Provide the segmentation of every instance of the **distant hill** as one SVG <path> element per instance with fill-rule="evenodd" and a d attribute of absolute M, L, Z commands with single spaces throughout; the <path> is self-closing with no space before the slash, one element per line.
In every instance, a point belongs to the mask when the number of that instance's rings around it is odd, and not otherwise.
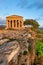
<path fill-rule="evenodd" d="M 5 29 L 5 25 L 0 25 L 0 30 Z"/>
<path fill-rule="evenodd" d="M 43 30 L 43 27 L 38 28 L 41 30 Z"/>

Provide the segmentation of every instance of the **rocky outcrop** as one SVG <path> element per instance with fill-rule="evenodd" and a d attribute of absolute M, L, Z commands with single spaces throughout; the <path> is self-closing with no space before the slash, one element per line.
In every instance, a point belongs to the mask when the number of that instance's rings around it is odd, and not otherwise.
<path fill-rule="evenodd" d="M 2 58 L 3 59 L 4 57 L 5 61 L 2 61 L 4 62 L 0 61 L 0 63 L 1 63 L 4 65 L 6 65 L 8 62 L 9 65 L 14 65 L 12 64 L 17 65 L 30 65 L 34 63 L 35 53 L 35 38 L 32 34 L 32 30 L 30 33 L 29 31 L 27 32 L 26 30 L 18 31 L 11 30 L 8 30 L 4 31 L 2 32 L 4 33 L 0 32 L 0 55 Z M 6 63 L 6 64 L 3 64 L 4 63 L 3 62 Z M 1 43 L 1 41 L 2 41 L 2 42 Z"/>
<path fill-rule="evenodd" d="M 4 43 L 4 44 L 0 46 L 0 58 L 1 56 L 0 61 L 0 65 L 6 65 L 8 63 L 15 57 L 15 59 L 18 58 L 14 56 L 18 56 L 20 49 L 20 47 L 17 41 L 11 41 L 13 42 Z M 3 62 L 2 63 L 2 61 L 3 61 Z"/>

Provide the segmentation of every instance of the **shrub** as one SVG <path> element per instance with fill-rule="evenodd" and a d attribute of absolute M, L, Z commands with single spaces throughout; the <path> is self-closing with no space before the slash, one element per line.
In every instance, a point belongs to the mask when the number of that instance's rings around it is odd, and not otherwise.
<path fill-rule="evenodd" d="M 43 42 L 41 41 L 37 41 L 36 44 L 36 55 L 43 56 Z"/>

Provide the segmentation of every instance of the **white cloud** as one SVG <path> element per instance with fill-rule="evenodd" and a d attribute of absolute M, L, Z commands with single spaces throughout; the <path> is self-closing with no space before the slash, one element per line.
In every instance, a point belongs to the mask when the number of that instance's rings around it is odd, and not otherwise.
<path fill-rule="evenodd" d="M 1 16 L 0 17 L 0 24 L 5 24 L 5 18 Z"/>
<path fill-rule="evenodd" d="M 5 18 L 1 16 L 0 15 L 0 20 L 5 20 Z"/>

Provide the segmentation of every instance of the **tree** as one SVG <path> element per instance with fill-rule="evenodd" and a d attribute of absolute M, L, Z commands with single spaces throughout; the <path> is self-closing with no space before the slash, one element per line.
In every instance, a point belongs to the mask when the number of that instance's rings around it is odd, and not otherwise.
<path fill-rule="evenodd" d="M 27 19 L 24 21 L 24 25 L 32 25 L 34 29 L 35 27 L 35 29 L 39 28 L 39 23 L 35 20 L 31 19 Z"/>

